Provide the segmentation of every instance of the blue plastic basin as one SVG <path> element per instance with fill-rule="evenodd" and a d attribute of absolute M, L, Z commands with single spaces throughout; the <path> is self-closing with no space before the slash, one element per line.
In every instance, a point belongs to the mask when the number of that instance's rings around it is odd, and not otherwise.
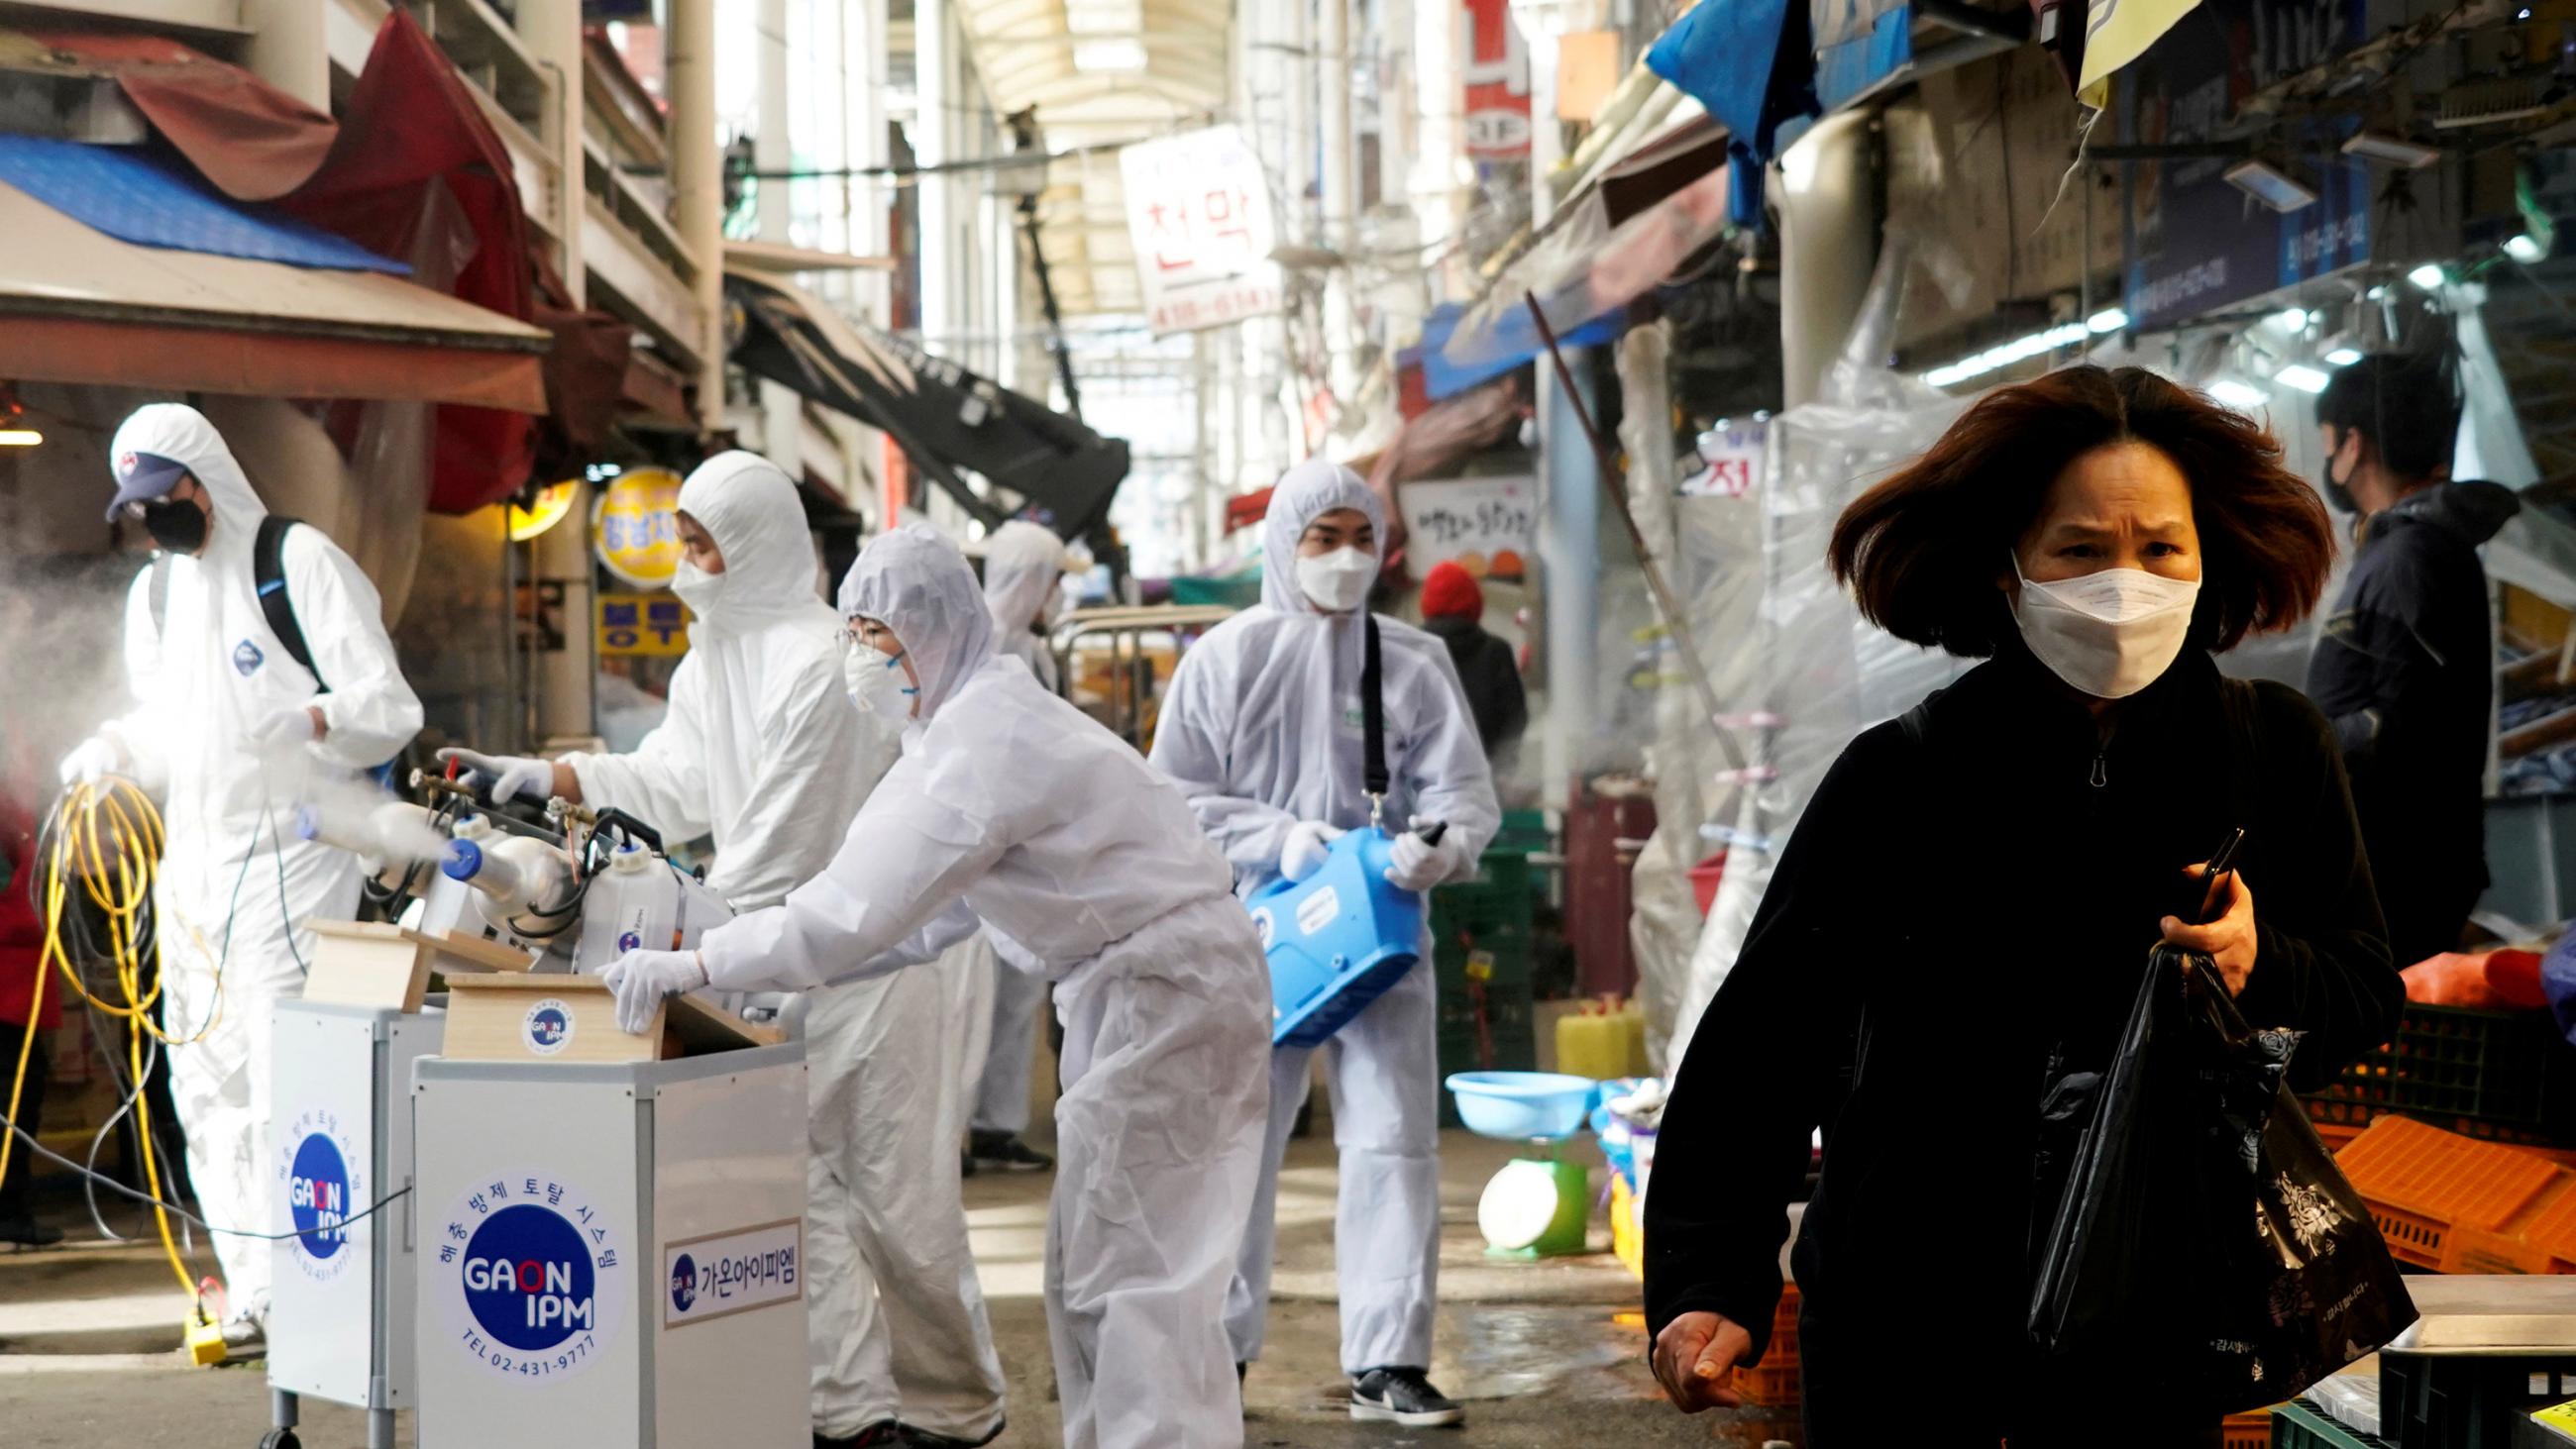
<path fill-rule="evenodd" d="M 1507 1140 L 1554 1140 L 1572 1135 L 1582 1124 L 1598 1083 L 1589 1078 L 1555 1073 L 1499 1071 L 1452 1074 L 1445 1082 L 1457 1101 L 1461 1121 L 1480 1135 Z"/>

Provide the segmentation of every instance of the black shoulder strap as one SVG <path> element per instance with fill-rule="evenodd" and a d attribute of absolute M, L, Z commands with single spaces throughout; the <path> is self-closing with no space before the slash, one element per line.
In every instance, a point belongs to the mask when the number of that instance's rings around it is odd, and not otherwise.
<path fill-rule="evenodd" d="M 288 591 L 282 555 L 285 537 L 298 520 L 271 513 L 261 519 L 254 545 L 254 582 L 265 621 L 288 653 L 297 663 L 313 674 L 322 693 L 329 690 L 314 664 Z"/>
<path fill-rule="evenodd" d="M 1385 757 L 1380 636 L 1374 613 L 1363 613 L 1365 648 L 1361 683 L 1364 741 L 1364 792 L 1375 801 L 1382 800 L 1389 790 L 1390 776 Z"/>

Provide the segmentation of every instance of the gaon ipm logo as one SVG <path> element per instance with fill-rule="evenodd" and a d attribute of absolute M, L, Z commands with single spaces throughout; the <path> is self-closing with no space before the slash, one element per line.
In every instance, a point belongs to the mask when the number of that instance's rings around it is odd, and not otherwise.
<path fill-rule="evenodd" d="M 524 1018 L 523 1027 L 529 1048 L 537 1054 L 550 1056 L 561 1052 L 569 1043 L 575 1026 L 567 1002 L 557 998 L 544 998 L 532 1005 Z"/>
<path fill-rule="evenodd" d="M 640 947 L 641 938 L 639 933 L 631 930 L 622 934 L 617 941 L 618 949 L 622 952 L 634 951 Z"/>
<path fill-rule="evenodd" d="M 318 1132 L 304 1138 L 296 1150 L 288 1185 L 290 1211 L 300 1248 L 316 1260 L 326 1260 L 346 1247 L 346 1225 L 351 1209 L 348 1175 L 341 1153 L 329 1137 Z"/>
<path fill-rule="evenodd" d="M 683 1253 L 678 1256 L 671 1269 L 669 1289 L 674 1310 L 686 1315 L 698 1297 L 698 1267 L 691 1255 Z"/>
<path fill-rule="evenodd" d="M 595 1270 L 581 1233 L 557 1213 L 540 1204 L 522 1203 L 493 1212 L 474 1232 L 464 1254 L 462 1273 L 466 1304 L 476 1323 L 496 1341 L 523 1352 L 541 1352 L 556 1348 L 574 1335 L 596 1329 Z"/>

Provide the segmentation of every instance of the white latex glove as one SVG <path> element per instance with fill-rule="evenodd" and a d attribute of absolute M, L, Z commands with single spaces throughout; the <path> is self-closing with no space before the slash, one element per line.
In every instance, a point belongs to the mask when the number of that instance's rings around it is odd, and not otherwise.
<path fill-rule="evenodd" d="M 115 743 L 105 738 L 95 736 L 86 740 L 62 761 L 58 769 L 59 782 L 66 788 L 79 784 L 95 784 L 108 775 L 125 770 L 124 754 Z"/>
<path fill-rule="evenodd" d="M 1325 863 L 1331 843 L 1345 834 L 1343 830 L 1321 822 L 1301 821 L 1292 826 L 1284 842 L 1280 866 L 1282 876 L 1291 883 L 1300 882 L 1314 874 Z"/>
<path fill-rule="evenodd" d="M 553 767 L 551 762 L 537 758 L 486 754 L 466 749 L 451 747 L 437 751 L 440 761 L 457 761 L 488 780 L 487 795 L 494 803 L 504 803 L 521 796 L 542 801 L 552 793 Z"/>
<path fill-rule="evenodd" d="M 1468 863 L 1456 831 L 1444 832 L 1438 845 L 1426 844 L 1419 835 L 1410 830 L 1394 837 L 1386 879 L 1400 889 L 1421 893 L 1464 874 Z"/>
<path fill-rule="evenodd" d="M 614 989 L 619 1029 L 639 1035 L 652 1025 L 655 1012 L 666 996 L 706 987 L 710 981 L 695 951 L 680 952 L 637 949 L 629 951 L 600 972 L 600 979 Z"/>
<path fill-rule="evenodd" d="M 262 720 L 252 731 L 252 746 L 261 755 L 271 755 L 283 752 L 297 745 L 308 744 L 317 739 L 316 723 L 308 706 L 300 705 L 274 713 Z"/>

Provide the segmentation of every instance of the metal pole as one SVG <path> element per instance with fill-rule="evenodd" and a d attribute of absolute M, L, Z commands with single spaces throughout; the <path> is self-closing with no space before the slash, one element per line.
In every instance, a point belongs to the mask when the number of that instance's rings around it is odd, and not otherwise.
<path fill-rule="evenodd" d="M 1048 329 L 1048 346 L 1056 363 L 1059 380 L 1066 396 L 1068 413 L 1078 422 L 1082 415 L 1080 397 L 1063 329 L 1058 300 L 1052 284 L 1051 269 L 1043 246 L 1036 196 L 1027 196 L 1019 201 L 1019 214 L 1032 254 L 1034 272 Z"/>
<path fill-rule="evenodd" d="M 1625 488 L 1611 483 L 1620 476 L 1615 457 L 1589 411 L 1567 365 L 1554 332 L 1534 294 L 1525 292 L 1524 301 L 1544 342 L 1561 391 L 1594 454 L 1602 482 L 1628 532 L 1657 607 L 1678 645 L 1705 718 L 1729 757 L 1730 765 L 1740 767 L 1744 760 L 1719 720 L 1721 707 L 1689 626 L 1687 614 L 1670 588 L 1634 514 Z M 1552 666 L 1550 688 L 1564 688 L 1560 661 Z"/>
<path fill-rule="evenodd" d="M 715 0 L 670 0 L 666 70 L 670 101 L 669 133 L 676 221 L 694 271 L 694 295 L 699 313 L 697 411 L 700 428 L 711 433 L 722 425 L 725 405 L 725 362 L 722 317 L 723 261 L 722 213 L 723 177 L 715 111 Z M 578 148 L 565 162 L 569 170 L 579 160 Z"/>

